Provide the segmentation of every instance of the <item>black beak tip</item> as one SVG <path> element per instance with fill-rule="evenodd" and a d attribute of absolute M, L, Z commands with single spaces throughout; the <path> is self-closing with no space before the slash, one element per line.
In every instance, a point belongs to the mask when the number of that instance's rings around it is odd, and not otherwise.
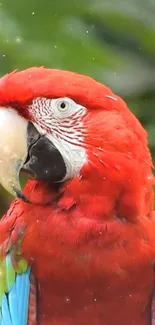
<path fill-rule="evenodd" d="M 15 188 L 14 187 L 15 194 L 16 192 L 17 197 L 26 203 L 31 203 L 24 195 L 21 191 Z"/>

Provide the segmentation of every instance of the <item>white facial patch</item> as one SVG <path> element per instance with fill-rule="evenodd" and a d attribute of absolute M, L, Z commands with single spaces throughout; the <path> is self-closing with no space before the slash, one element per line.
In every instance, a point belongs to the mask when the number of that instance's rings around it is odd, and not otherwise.
<path fill-rule="evenodd" d="M 66 167 L 67 171 L 65 179 L 69 179 L 79 175 L 81 169 L 87 159 L 86 151 L 84 147 L 83 148 L 85 129 L 83 123 L 83 117 L 86 113 L 86 108 L 82 106 L 77 104 L 69 98 L 63 98 L 53 99 L 41 98 L 37 98 L 33 100 L 32 104 L 29 108 L 29 113 L 32 117 L 35 126 L 41 134 L 46 134 L 47 138 L 54 144 L 61 154 L 64 160 Z"/>

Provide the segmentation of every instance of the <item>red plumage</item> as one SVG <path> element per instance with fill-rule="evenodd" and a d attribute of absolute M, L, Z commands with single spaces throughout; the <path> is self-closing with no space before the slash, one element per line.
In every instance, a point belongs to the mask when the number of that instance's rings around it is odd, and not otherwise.
<path fill-rule="evenodd" d="M 20 228 L 23 232 L 22 247 L 23 255 L 32 267 L 32 271 L 39 283 L 39 302 L 38 313 L 39 325 L 87 325 L 92 323 L 96 325 L 149 325 L 151 317 L 151 301 L 154 289 L 155 231 L 155 224 L 153 212 L 153 190 L 154 178 L 152 172 L 152 161 L 148 147 L 146 133 L 135 117 L 128 109 L 123 100 L 112 93 L 110 89 L 88 77 L 64 71 L 39 68 L 34 68 L 19 72 L 15 72 L 0 79 L 0 105 L 15 107 L 24 117 L 31 119 L 28 109 L 34 97 L 44 97 L 49 98 L 68 97 L 87 108 L 88 112 L 83 118 L 83 122 L 87 131 L 84 138 L 83 145 L 86 149 L 88 160 L 81 169 L 80 176 L 64 183 L 57 192 L 54 185 L 49 185 L 40 181 L 29 181 L 24 190 L 25 195 L 34 203 L 30 204 L 15 200 L 7 214 L 2 220 L 0 226 L 1 239 L 0 243 L 10 240 L 16 242 Z"/>

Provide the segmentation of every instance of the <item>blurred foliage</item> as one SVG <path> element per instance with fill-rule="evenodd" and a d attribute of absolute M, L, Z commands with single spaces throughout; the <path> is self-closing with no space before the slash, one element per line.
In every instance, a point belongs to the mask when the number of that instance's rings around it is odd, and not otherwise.
<path fill-rule="evenodd" d="M 138 117 L 148 131 L 149 135 L 149 141 L 152 153 L 155 161 L 155 111 L 154 107 L 155 99 L 155 21 L 154 17 L 155 11 L 155 0 L 149 0 L 65 0 L 3 0 L 0 4 L 0 74 L 2 75 L 14 69 L 23 69 L 35 65 L 43 65 L 47 67 L 54 67 L 67 69 L 90 75 L 111 87 L 115 92 L 123 97 L 127 101 L 129 106 Z M 1 188 L 0 195 L 0 211 L 1 215 L 7 208 L 9 203 L 12 198 Z"/>

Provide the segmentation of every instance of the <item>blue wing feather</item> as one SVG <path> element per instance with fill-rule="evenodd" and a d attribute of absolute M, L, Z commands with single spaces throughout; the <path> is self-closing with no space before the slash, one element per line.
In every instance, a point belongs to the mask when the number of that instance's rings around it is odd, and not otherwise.
<path fill-rule="evenodd" d="M 30 287 L 29 272 L 27 273 L 25 273 L 24 276 L 22 283 L 22 288 L 21 292 L 23 293 L 23 304 L 22 302 L 21 304 L 21 299 L 19 300 L 18 307 L 19 312 L 22 317 L 20 325 L 21 324 L 22 324 L 26 325 L 27 323 L 28 312 L 29 300 L 29 294 L 27 294 L 27 291 L 30 291 Z M 23 310 L 23 305 L 24 303 L 24 308 Z"/>
<path fill-rule="evenodd" d="M 10 315 L 9 308 L 6 295 L 4 294 L 3 300 L 2 303 L 2 313 L 3 317 L 2 317 L 4 324 L 11 324 L 11 320 Z"/>
<path fill-rule="evenodd" d="M 8 300 L 10 312 L 11 319 L 12 321 L 12 325 L 19 325 L 19 316 L 17 306 L 18 297 L 17 294 L 15 284 L 14 285 L 12 289 L 8 295 Z"/>

